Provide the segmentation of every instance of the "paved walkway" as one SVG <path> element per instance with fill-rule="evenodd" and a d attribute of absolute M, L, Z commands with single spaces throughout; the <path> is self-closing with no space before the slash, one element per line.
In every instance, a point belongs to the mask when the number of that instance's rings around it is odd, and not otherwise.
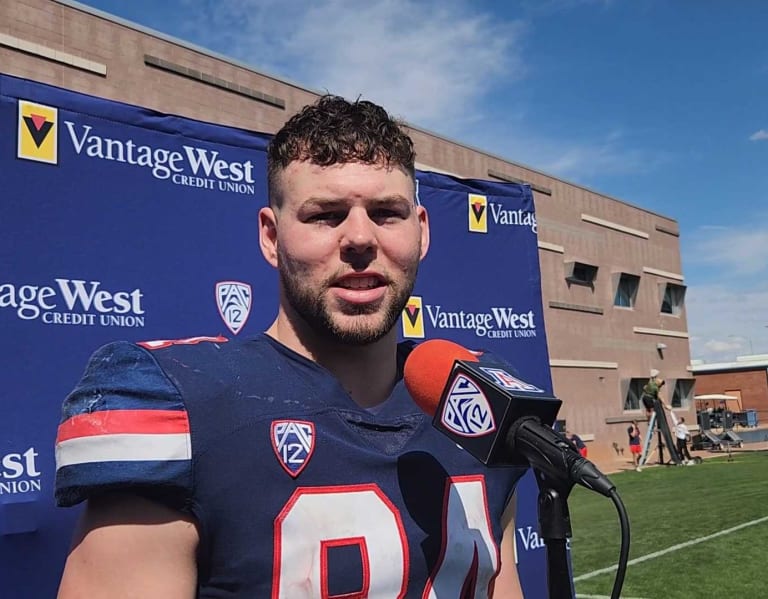
<path fill-rule="evenodd" d="M 589 457 L 603 473 L 608 474 L 624 471 L 635 470 L 630 456 L 622 456 L 610 458 Z M 737 455 L 744 452 L 761 451 L 768 450 L 768 442 L 758 442 L 756 443 L 745 443 L 742 448 L 731 448 L 731 455 Z M 699 457 L 706 459 L 727 456 L 726 450 L 718 451 L 706 451 L 708 450 L 695 451 L 691 450 L 690 454 L 694 457 Z M 648 468 L 658 466 L 658 457 L 652 454 L 650 462 L 642 468 Z"/>

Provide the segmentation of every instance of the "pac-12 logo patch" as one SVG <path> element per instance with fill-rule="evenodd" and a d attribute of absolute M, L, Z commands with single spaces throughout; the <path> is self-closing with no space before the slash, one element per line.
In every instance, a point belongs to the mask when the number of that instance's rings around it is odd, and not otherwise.
<path fill-rule="evenodd" d="M 315 447 L 315 428 L 312 422 L 293 420 L 274 420 L 271 426 L 271 439 L 274 450 L 281 465 L 295 479 L 307 465 Z"/>
<path fill-rule="evenodd" d="M 58 112 L 57 108 L 47 106 L 23 100 L 18 100 L 18 109 L 17 157 L 29 160 L 53 164 L 57 164 L 57 118 Z"/>
<path fill-rule="evenodd" d="M 441 423 L 452 431 L 460 435 L 470 437 L 478 437 L 491 433 L 496 430 L 495 420 L 489 403 L 481 389 L 469 378 L 462 374 L 458 374 L 452 383 L 446 398 L 441 416 Z"/>
<path fill-rule="evenodd" d="M 236 281 L 223 281 L 217 283 L 215 291 L 217 305 L 221 318 L 233 334 L 238 334 L 245 324 L 249 316 L 252 302 L 252 298 L 251 285 Z"/>

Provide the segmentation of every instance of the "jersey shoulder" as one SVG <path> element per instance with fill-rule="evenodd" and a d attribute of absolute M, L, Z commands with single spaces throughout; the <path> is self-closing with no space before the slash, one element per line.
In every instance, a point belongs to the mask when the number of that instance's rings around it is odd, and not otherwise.
<path fill-rule="evenodd" d="M 171 503 L 182 501 L 191 484 L 191 454 L 188 416 L 181 394 L 146 348 L 127 342 L 113 342 L 99 348 L 91 357 L 79 382 L 63 402 L 61 422 L 57 431 L 55 497 L 60 506 L 69 506 L 81 502 L 93 493 L 130 488 L 139 491 L 145 490 L 152 494 L 161 487 Z"/>

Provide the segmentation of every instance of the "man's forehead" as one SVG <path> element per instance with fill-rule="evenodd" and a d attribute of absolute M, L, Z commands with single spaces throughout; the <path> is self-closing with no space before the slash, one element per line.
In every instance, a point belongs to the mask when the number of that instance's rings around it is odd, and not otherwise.
<path fill-rule="evenodd" d="M 283 170 L 284 174 L 293 171 L 301 171 L 316 174 L 334 173 L 346 170 L 358 169 L 362 169 L 387 173 L 400 173 L 410 178 L 411 176 L 407 169 L 400 165 L 383 161 L 369 162 L 353 160 L 325 165 L 306 159 L 308 160 L 295 160 L 290 162 Z"/>
<path fill-rule="evenodd" d="M 302 200 L 311 197 L 344 197 L 358 195 L 366 197 L 379 198 L 402 196 L 412 200 L 415 194 L 415 183 L 411 174 L 401 167 L 375 163 L 348 162 L 325 166 L 306 161 L 293 161 L 280 175 L 280 184 L 285 194 L 300 196 Z"/>
<path fill-rule="evenodd" d="M 375 196 L 350 196 L 318 195 L 305 198 L 302 202 L 302 206 L 314 206 L 326 208 L 330 208 L 336 206 L 344 206 L 362 202 L 371 207 L 386 206 L 393 206 L 397 204 L 411 203 L 413 198 L 398 194 L 393 195 Z"/>

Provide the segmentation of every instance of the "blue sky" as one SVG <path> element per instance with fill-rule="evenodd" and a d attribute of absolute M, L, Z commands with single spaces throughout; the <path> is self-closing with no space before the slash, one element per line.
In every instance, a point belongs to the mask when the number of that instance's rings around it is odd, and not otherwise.
<path fill-rule="evenodd" d="M 692 358 L 713 361 L 733 360 L 738 355 L 768 352 L 768 46 L 765 42 L 768 4 L 759 0 L 506 0 L 161 0 L 87 0 L 83 3 L 243 62 L 254 68 L 312 89 L 373 99 L 413 124 L 673 218 L 679 222 Z"/>

